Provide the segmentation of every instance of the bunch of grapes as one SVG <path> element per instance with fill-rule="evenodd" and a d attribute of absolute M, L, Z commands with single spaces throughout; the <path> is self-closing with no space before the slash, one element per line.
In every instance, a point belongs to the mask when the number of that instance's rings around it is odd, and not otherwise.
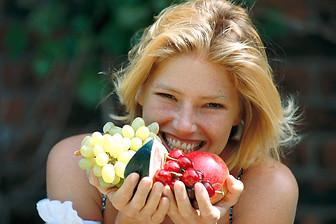
<path fill-rule="evenodd" d="M 140 117 L 136 117 L 130 125 L 124 125 L 121 127 L 116 126 L 111 122 L 106 123 L 103 128 L 103 133 L 97 131 L 86 137 L 82 140 L 80 150 L 75 153 L 83 157 L 79 161 L 79 167 L 88 172 L 92 171 L 94 175 L 98 178 L 100 186 L 104 188 L 115 187 L 120 187 L 124 179 L 124 172 L 127 164 L 138 149 L 140 149 L 145 143 L 154 138 L 160 140 L 157 134 L 159 130 L 159 125 L 155 121 L 146 127 L 144 120 Z"/>
<path fill-rule="evenodd" d="M 172 190 L 174 189 L 174 185 L 177 180 L 181 181 L 185 184 L 189 199 L 194 207 L 197 207 L 197 204 L 195 196 L 194 187 L 195 183 L 199 182 L 203 184 L 206 189 L 210 198 L 215 195 L 216 191 L 213 185 L 209 181 L 205 180 L 203 173 L 199 170 L 193 169 L 193 162 L 186 156 L 185 156 L 181 150 L 176 149 L 171 151 L 170 151 L 166 158 L 166 161 L 162 169 L 157 170 L 153 178 L 154 182 L 160 182 L 165 185 L 169 185 Z"/>

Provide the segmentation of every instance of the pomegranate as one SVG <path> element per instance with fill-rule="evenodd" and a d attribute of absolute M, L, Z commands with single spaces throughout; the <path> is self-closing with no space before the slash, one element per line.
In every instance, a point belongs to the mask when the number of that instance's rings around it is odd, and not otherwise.
<path fill-rule="evenodd" d="M 229 171 L 224 161 L 217 155 L 212 153 L 201 151 L 194 151 L 185 155 L 193 162 L 193 168 L 202 172 L 203 176 L 201 181 L 212 185 L 211 186 L 215 189 L 215 194 L 208 192 L 212 203 L 214 204 L 222 199 L 226 190 L 225 187 L 226 186 L 225 181 L 229 174 Z"/>

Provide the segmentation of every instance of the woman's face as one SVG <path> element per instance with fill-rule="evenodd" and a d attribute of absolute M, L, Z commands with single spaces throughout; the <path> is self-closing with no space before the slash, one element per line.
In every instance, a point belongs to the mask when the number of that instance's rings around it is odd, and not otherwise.
<path fill-rule="evenodd" d="M 186 152 L 198 150 L 207 151 L 218 154 L 225 148 L 232 126 L 237 125 L 240 121 L 239 99 L 238 94 L 229 78 L 229 75 L 224 67 L 209 62 L 205 59 L 194 53 L 189 53 L 176 56 L 166 60 L 159 64 L 152 72 L 149 78 L 142 88 L 137 97 L 137 101 L 142 107 L 143 117 L 146 123 L 158 122 L 160 126 L 160 136 L 165 146 L 170 150 L 178 148 Z"/>

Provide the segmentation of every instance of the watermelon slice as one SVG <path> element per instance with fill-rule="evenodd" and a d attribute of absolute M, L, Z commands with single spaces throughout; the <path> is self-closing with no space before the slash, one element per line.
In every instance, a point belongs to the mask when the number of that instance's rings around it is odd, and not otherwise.
<path fill-rule="evenodd" d="M 157 170 L 162 169 L 165 162 L 165 158 L 168 152 L 164 145 L 159 141 L 154 139 L 149 141 L 145 144 L 136 152 L 128 163 L 125 169 L 124 176 L 125 178 L 130 174 L 134 172 L 138 173 L 140 176 L 140 178 L 147 176 L 152 178 Z"/>

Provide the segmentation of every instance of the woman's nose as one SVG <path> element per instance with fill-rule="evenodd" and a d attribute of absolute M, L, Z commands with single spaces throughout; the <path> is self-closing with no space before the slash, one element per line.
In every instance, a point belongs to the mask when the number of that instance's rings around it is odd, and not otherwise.
<path fill-rule="evenodd" d="M 173 125 L 176 131 L 179 135 L 187 135 L 192 133 L 196 131 L 197 127 L 197 126 L 194 119 L 195 117 L 193 108 L 188 106 L 183 106 L 177 110 L 174 118 Z"/>

